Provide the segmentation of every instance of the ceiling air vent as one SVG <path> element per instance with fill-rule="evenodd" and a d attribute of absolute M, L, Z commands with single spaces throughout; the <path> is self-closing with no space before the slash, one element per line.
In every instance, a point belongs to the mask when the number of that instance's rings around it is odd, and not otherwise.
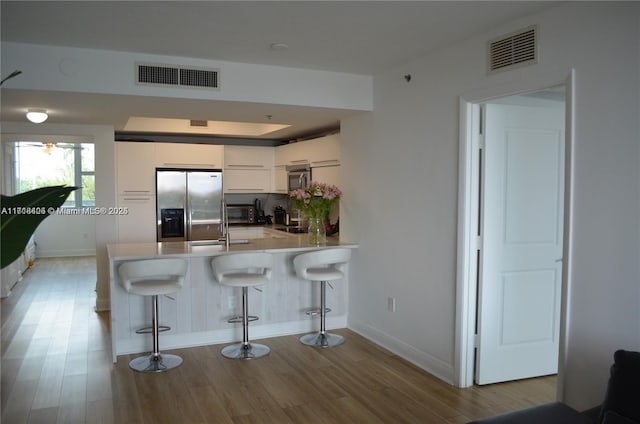
<path fill-rule="evenodd" d="M 489 73 L 511 69 L 518 67 L 537 63 L 537 27 L 535 25 L 516 32 L 490 41 L 488 45 L 489 65 Z"/>
<path fill-rule="evenodd" d="M 208 125 L 208 121 L 204 120 L 190 120 L 190 126 L 193 127 L 207 127 Z"/>
<path fill-rule="evenodd" d="M 219 89 L 219 72 L 217 69 L 197 68 L 191 68 L 179 66 L 175 66 L 152 64 L 136 64 L 137 71 L 136 80 L 138 84 L 151 85 L 174 86 L 208 88 Z"/>

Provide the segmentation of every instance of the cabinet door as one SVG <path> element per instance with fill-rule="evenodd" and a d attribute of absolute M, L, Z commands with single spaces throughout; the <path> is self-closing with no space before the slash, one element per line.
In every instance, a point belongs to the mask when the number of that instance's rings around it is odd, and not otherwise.
<path fill-rule="evenodd" d="M 225 168 L 223 176 L 223 183 L 226 193 L 250 193 L 271 192 L 272 180 L 271 174 L 273 165 L 274 151 L 273 147 L 251 146 L 226 146 L 224 154 L 225 156 Z"/>
<path fill-rule="evenodd" d="M 154 143 L 134 142 L 116 142 L 116 160 L 117 192 L 121 195 L 144 195 L 149 196 L 154 194 L 155 190 L 155 176 L 154 157 L 155 147 Z"/>
<path fill-rule="evenodd" d="M 330 184 L 334 185 L 340 188 L 340 184 L 341 176 L 340 166 L 326 166 L 324 167 L 315 167 L 311 168 L 311 179 L 314 181 Z"/>
<path fill-rule="evenodd" d="M 193 168 L 216 169 L 222 169 L 223 165 L 223 147 L 218 145 L 179 143 L 156 143 L 156 150 L 155 165 L 159 167 Z"/>
<path fill-rule="evenodd" d="M 293 165 L 307 163 L 311 166 L 331 166 L 340 164 L 340 134 L 331 135 L 303 141 L 276 147 L 275 156 L 275 165 Z"/>
<path fill-rule="evenodd" d="M 305 149 L 304 142 L 298 142 L 290 144 L 276 147 L 275 156 L 275 166 L 282 165 L 293 165 L 300 164 L 309 163 L 309 158 Z"/>
<path fill-rule="evenodd" d="M 128 213 L 117 217 L 118 242 L 156 242 L 156 203 L 155 196 L 133 195 L 120 195 L 118 199 L 118 207 L 127 208 Z"/>
<path fill-rule="evenodd" d="M 286 167 L 285 165 L 278 165 L 274 167 L 274 173 L 273 171 L 274 177 L 273 187 L 275 193 L 279 193 L 288 194 L 288 177 Z"/>
<path fill-rule="evenodd" d="M 240 170 L 234 169 L 225 169 L 223 172 L 223 185 L 225 193 L 252 193 L 269 192 L 271 185 L 271 173 L 269 170 L 259 169 L 244 169 Z"/>
<path fill-rule="evenodd" d="M 224 151 L 224 157 L 225 169 L 268 169 L 272 168 L 274 159 L 274 148 L 270 147 L 254 146 L 225 146 Z"/>
<path fill-rule="evenodd" d="M 304 142 L 307 156 L 310 158 L 310 166 L 313 167 L 340 165 L 340 142 L 339 133 L 310 140 Z"/>

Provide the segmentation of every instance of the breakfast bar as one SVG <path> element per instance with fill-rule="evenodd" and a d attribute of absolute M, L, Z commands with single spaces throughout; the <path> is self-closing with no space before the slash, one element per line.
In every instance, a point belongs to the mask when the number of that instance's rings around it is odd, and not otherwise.
<path fill-rule="evenodd" d="M 170 330 L 162 333 L 160 346 L 162 350 L 235 342 L 241 338 L 241 326 L 227 323 L 227 319 L 238 313 L 239 301 L 237 292 L 230 287 L 222 286 L 214 281 L 210 262 L 214 256 L 237 252 L 268 252 L 275 256 L 271 282 L 250 296 L 250 310 L 260 319 L 251 323 L 252 338 L 257 339 L 315 331 L 317 323 L 307 315 L 306 311 L 319 305 L 319 294 L 311 282 L 296 277 L 292 262 L 295 256 L 304 252 L 335 247 L 357 248 L 356 244 L 329 238 L 325 244 L 318 246 L 309 244 L 306 234 L 272 236 L 268 234 L 262 238 L 231 239 L 229 248 L 224 243 L 188 242 L 122 243 L 108 245 L 110 277 L 112 351 L 114 363 L 119 355 L 147 352 L 151 346 L 149 338 L 135 332 L 139 329 L 148 326 L 151 312 L 148 301 L 141 296 L 131 295 L 121 286 L 118 275 L 118 267 L 126 261 L 146 259 L 175 257 L 188 259 L 188 269 L 183 287 L 176 293 L 160 297 L 159 306 L 161 313 L 160 324 L 170 326 Z M 347 277 L 327 291 L 327 301 L 333 310 L 327 316 L 327 329 L 347 327 L 348 266 Z"/>

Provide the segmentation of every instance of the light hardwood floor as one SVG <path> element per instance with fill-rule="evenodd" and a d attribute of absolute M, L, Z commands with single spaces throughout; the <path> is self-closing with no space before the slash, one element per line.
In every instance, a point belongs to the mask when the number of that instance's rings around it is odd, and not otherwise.
<path fill-rule="evenodd" d="M 38 259 L 9 297 L 1 302 L 2 328 L 1 395 L 3 423 L 309 423 L 464 423 L 472 419 L 555 400 L 555 378 L 551 377 L 462 389 L 447 384 L 348 330 L 335 331 L 346 336 L 347 343 L 334 349 L 316 349 L 299 344 L 296 335 L 263 340 L 273 350 L 269 356 L 255 361 L 235 361 L 222 358 L 219 345 L 170 351 L 184 357 L 183 365 L 167 373 L 146 375 L 128 369 L 129 356 L 119 357 L 116 365 L 111 362 L 108 313 L 94 313 L 95 258 L 89 258 Z"/>

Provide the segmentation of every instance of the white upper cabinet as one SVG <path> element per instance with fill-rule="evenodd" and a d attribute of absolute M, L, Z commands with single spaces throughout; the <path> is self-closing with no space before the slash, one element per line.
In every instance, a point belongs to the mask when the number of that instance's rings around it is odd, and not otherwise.
<path fill-rule="evenodd" d="M 273 191 L 276 193 L 287 193 L 288 185 L 286 166 L 295 165 L 306 164 L 313 168 L 336 166 L 340 165 L 340 157 L 341 151 L 339 133 L 327 136 L 321 137 L 314 139 L 297 142 L 281 146 L 275 148 L 274 174 Z M 312 179 L 314 179 L 312 171 Z"/>
<path fill-rule="evenodd" d="M 272 172 L 274 159 L 274 150 L 272 147 L 250 146 L 225 146 L 224 153 L 224 158 L 223 185 L 225 193 L 250 193 L 271 192 L 273 184 Z"/>
<path fill-rule="evenodd" d="M 190 168 L 223 169 L 223 187 L 225 193 L 288 193 L 286 165 L 306 164 L 314 168 L 336 166 L 340 164 L 340 134 L 327 136 L 276 147 L 219 145 L 178 143 L 124 142 L 116 143 L 116 159 L 118 191 L 120 195 L 136 195 L 136 202 L 142 196 L 155 196 L 155 168 Z"/>
<path fill-rule="evenodd" d="M 231 145 L 224 148 L 224 157 L 225 169 L 271 169 L 274 161 L 274 151 L 273 147 L 250 146 L 233 146 Z"/>
<path fill-rule="evenodd" d="M 178 143 L 155 143 L 156 147 L 155 160 L 156 167 L 173 168 L 192 168 L 215 169 L 222 169 L 223 165 L 223 157 L 224 147 L 219 145 Z"/>
<path fill-rule="evenodd" d="M 288 179 L 287 170 L 285 165 L 276 165 L 273 169 L 273 192 L 277 193 L 288 194 Z"/>
<path fill-rule="evenodd" d="M 334 185 L 340 188 L 341 182 L 341 168 L 338 164 L 333 166 L 316 167 L 312 169 L 311 179 L 315 181 L 322 182 L 328 184 Z"/>
<path fill-rule="evenodd" d="M 301 164 L 308 164 L 312 167 L 319 166 L 332 166 L 340 164 L 340 138 L 339 133 L 327 136 L 321 137 L 315 139 L 307 140 L 276 147 L 275 158 L 275 166 L 283 166 Z"/>
<path fill-rule="evenodd" d="M 315 139 L 309 140 L 305 142 L 305 149 L 309 157 L 309 162 L 311 167 L 335 166 L 340 164 L 340 155 L 341 151 L 340 146 L 340 138 L 339 133 Z"/>
<path fill-rule="evenodd" d="M 280 146 L 275 147 L 275 166 L 283 165 L 283 166 L 300 164 L 309 163 L 309 159 L 308 155 L 305 151 L 304 147 L 303 142 L 298 142 Z"/>
<path fill-rule="evenodd" d="M 155 143 L 145 142 L 116 142 L 116 167 L 117 189 L 119 195 L 143 195 L 150 196 L 155 195 L 155 168 L 154 163 L 155 147 Z"/>

